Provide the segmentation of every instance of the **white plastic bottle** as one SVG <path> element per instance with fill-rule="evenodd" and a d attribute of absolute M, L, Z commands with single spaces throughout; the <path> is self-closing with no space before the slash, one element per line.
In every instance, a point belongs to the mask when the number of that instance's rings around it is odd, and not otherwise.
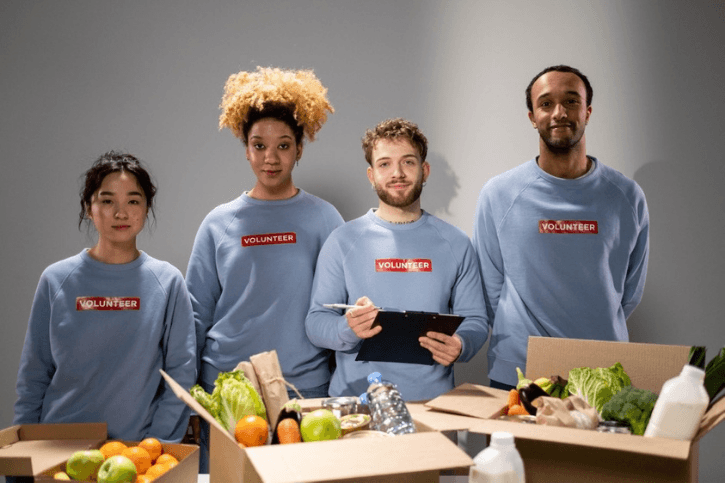
<path fill-rule="evenodd" d="M 684 440 L 691 440 L 695 435 L 702 417 L 709 403 L 709 397 L 704 386 L 705 372 L 700 368 L 688 364 L 683 367 L 680 375 L 665 382 L 655 405 L 649 423 L 643 435 L 649 437 L 663 437 Z"/>
<path fill-rule="evenodd" d="M 474 463 L 469 472 L 469 482 L 474 483 L 525 483 L 525 475 L 523 461 L 515 446 L 513 434 L 506 432 L 494 432 L 491 436 L 489 446 L 479 453 L 474 459 Z"/>

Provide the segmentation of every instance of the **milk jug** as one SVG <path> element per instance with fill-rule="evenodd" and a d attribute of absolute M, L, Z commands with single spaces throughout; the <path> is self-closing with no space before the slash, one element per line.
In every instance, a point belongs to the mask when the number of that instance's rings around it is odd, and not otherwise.
<path fill-rule="evenodd" d="M 525 478 L 523 461 L 515 446 L 513 434 L 506 432 L 494 432 L 491 436 L 489 446 L 479 453 L 474 459 L 474 464 L 469 471 L 469 482 L 474 483 L 525 483 Z"/>
<path fill-rule="evenodd" d="M 709 403 L 709 397 L 704 386 L 705 371 L 695 366 L 687 364 L 683 368 L 679 376 L 666 381 L 655 404 L 650 420 L 644 434 L 647 437 L 663 437 L 691 441 L 695 435 L 702 417 Z"/>

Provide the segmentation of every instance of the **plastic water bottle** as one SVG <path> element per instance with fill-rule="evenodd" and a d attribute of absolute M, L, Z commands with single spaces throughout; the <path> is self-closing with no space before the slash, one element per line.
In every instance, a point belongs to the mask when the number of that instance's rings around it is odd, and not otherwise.
<path fill-rule="evenodd" d="M 479 453 L 474 459 L 474 463 L 469 472 L 469 482 L 474 483 L 525 483 L 525 476 L 523 460 L 515 446 L 513 434 L 506 432 L 494 432 L 491 436 L 489 446 Z"/>
<path fill-rule="evenodd" d="M 649 437 L 663 437 L 689 441 L 693 439 L 699 427 L 700 422 L 709 402 L 709 397 L 704 386 L 705 371 L 695 366 L 687 364 L 683 368 L 680 375 L 665 382 L 655 405 L 649 423 L 643 435 Z"/>
<path fill-rule="evenodd" d="M 374 371 L 368 377 L 369 386 L 366 393 L 361 395 L 361 399 L 366 400 L 370 409 L 371 417 L 370 428 L 376 430 L 396 435 L 415 432 L 415 426 L 411 416 L 396 386 L 389 382 L 383 382 L 380 373 Z"/>

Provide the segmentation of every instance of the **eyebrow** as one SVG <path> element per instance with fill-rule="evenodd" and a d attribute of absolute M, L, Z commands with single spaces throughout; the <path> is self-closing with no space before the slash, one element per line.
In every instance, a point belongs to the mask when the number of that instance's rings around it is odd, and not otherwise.
<path fill-rule="evenodd" d="M 293 137 L 289 135 L 285 134 L 281 136 L 277 139 L 293 139 Z M 252 139 L 263 139 L 264 137 L 260 135 L 253 135 L 249 138 Z"/>
<path fill-rule="evenodd" d="M 574 90 L 570 90 L 565 92 L 565 95 L 573 95 L 580 98 L 583 98 L 579 92 Z M 538 100 L 552 96 L 551 92 L 546 92 L 542 94 L 536 99 Z"/>
<path fill-rule="evenodd" d="M 100 191 L 97 196 L 113 196 L 115 193 L 111 191 Z M 127 193 L 127 194 L 131 196 L 139 196 L 144 197 L 143 193 L 136 191 L 131 191 Z"/>

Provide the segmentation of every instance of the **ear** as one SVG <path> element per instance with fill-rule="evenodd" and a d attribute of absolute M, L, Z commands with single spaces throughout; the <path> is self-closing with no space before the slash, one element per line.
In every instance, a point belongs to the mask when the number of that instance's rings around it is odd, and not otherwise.
<path fill-rule="evenodd" d="M 423 171 L 423 181 L 424 183 L 427 179 L 430 173 L 430 164 L 426 161 L 424 161 L 422 165 Z"/>
<path fill-rule="evenodd" d="M 588 123 L 592 112 L 592 107 L 591 105 L 587 107 L 586 117 L 585 119 L 585 123 Z"/>
<path fill-rule="evenodd" d="M 537 128 L 536 123 L 534 117 L 534 115 L 532 111 L 529 111 L 528 113 L 528 117 L 534 128 Z"/>
<path fill-rule="evenodd" d="M 298 161 L 301 159 L 303 152 L 303 145 L 301 142 L 297 144 L 297 148 L 296 161 Z"/>
<path fill-rule="evenodd" d="M 368 179 L 372 186 L 374 187 L 375 183 L 374 184 L 373 168 L 370 166 L 369 166 L 366 171 Z"/>

